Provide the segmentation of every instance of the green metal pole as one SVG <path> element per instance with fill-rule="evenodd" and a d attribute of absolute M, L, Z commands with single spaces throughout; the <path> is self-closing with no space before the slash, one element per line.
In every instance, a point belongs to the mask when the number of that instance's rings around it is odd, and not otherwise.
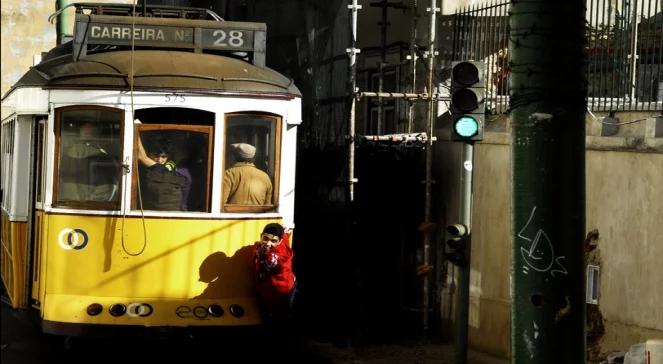
<path fill-rule="evenodd" d="M 510 71 L 510 99 L 512 130 L 512 265 L 512 363 L 545 363 L 585 364 L 586 360 L 585 327 L 585 283 L 583 242 L 585 226 L 585 135 L 586 85 L 583 59 L 585 12 L 585 2 L 581 0 L 511 0 L 509 51 L 511 56 Z"/>
<path fill-rule="evenodd" d="M 474 156 L 474 146 L 473 142 L 464 142 L 462 154 L 461 187 L 459 222 L 465 225 L 469 230 L 469 234 L 466 239 L 465 252 L 465 265 L 459 267 L 458 286 L 456 326 L 456 352 L 454 364 L 468 364 L 468 350 L 469 340 L 468 335 L 469 317 L 470 295 L 471 248 L 472 226 L 471 218 L 472 214 L 473 193 L 472 189 Z"/>
<path fill-rule="evenodd" d="M 67 39 L 73 37 L 73 17 L 70 12 L 74 10 L 70 10 L 68 11 L 64 11 L 57 16 L 56 21 L 56 41 L 58 45 L 64 43 Z M 56 0 L 56 11 L 61 9 L 65 7 L 69 4 L 69 0 Z"/>

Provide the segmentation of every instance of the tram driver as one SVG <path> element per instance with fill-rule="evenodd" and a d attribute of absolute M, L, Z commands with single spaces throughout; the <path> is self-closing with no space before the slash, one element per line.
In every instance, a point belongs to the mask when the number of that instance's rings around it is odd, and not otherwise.
<path fill-rule="evenodd" d="M 137 157 L 143 168 L 141 170 L 139 174 L 140 182 L 140 188 L 139 207 L 149 210 L 154 210 L 177 211 L 184 210 L 183 206 L 186 206 L 186 200 L 191 183 L 191 179 L 176 169 L 175 162 L 169 159 L 168 148 L 162 145 L 150 145 L 147 153 L 139 136 L 138 141 L 138 152 Z"/>
<path fill-rule="evenodd" d="M 60 173 L 61 179 L 59 195 L 60 200 L 69 201 L 78 201 L 82 202 L 89 201 L 97 202 L 114 201 L 118 196 L 119 167 L 116 158 L 118 157 L 116 152 L 106 150 L 103 145 L 105 139 L 101 131 L 100 123 L 86 121 L 78 123 L 72 122 L 71 126 L 77 130 L 77 136 L 69 136 L 71 141 L 63 142 L 65 145 L 60 162 Z"/>

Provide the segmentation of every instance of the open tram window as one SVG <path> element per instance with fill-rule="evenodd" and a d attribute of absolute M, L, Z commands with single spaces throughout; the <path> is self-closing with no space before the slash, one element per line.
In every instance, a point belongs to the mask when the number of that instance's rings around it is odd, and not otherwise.
<path fill-rule="evenodd" d="M 158 124 L 136 123 L 134 152 L 135 170 L 139 171 L 134 176 L 133 200 L 132 205 L 134 209 L 144 210 L 209 212 L 211 165 L 211 148 L 210 143 L 212 132 L 212 126 L 194 125 Z"/>
<path fill-rule="evenodd" d="M 226 119 L 225 162 L 222 197 L 223 211 L 230 212 L 266 212 L 275 210 L 278 203 L 278 192 L 280 149 L 280 118 L 272 115 L 243 113 L 227 115 Z"/>
<path fill-rule="evenodd" d="M 122 138 L 122 129 L 123 111 L 115 109 L 98 107 L 69 107 L 57 109 L 55 130 L 57 154 L 56 161 L 56 183 L 54 187 L 54 206 L 65 206 L 86 209 L 119 209 L 120 205 Z"/>

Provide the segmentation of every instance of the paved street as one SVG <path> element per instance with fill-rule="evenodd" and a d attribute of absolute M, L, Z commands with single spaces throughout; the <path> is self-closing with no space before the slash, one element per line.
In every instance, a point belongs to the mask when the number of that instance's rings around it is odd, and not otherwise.
<path fill-rule="evenodd" d="M 186 335 L 179 335 L 166 338 L 144 337 L 84 338 L 65 339 L 41 334 L 35 321 L 30 319 L 26 313 L 12 310 L 3 302 L 2 309 L 2 364 L 71 363 L 107 363 L 130 362 L 151 363 L 159 361 L 174 362 L 181 360 L 188 362 L 207 362 L 252 363 L 259 361 L 334 364 L 447 364 L 453 362 L 453 351 L 450 345 L 445 344 L 413 342 L 409 343 L 391 343 L 387 345 L 369 345 L 351 348 L 334 345 L 299 336 L 275 335 L 261 338 L 247 338 L 243 340 L 234 340 L 230 338 L 208 337 L 193 337 Z M 504 364 L 509 362 L 472 352 L 470 356 L 470 364 Z"/>

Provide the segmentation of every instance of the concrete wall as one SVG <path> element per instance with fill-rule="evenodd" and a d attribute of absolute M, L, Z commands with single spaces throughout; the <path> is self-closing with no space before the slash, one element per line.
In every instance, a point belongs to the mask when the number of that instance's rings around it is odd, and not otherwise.
<path fill-rule="evenodd" d="M 1 7 L 0 40 L 1 44 L 1 85 L 0 92 L 3 96 L 10 88 L 33 64 L 33 57 L 50 50 L 56 45 L 56 25 L 48 23 L 48 17 L 55 12 L 55 0 L 33 0 L 29 1 L 15 0 L 2 0 Z M 94 2 L 105 3 L 132 3 L 128 0 L 100 0 Z M 67 9 L 66 14 L 73 15 L 73 9 Z M 79 1 L 70 1 L 74 3 Z"/>
<path fill-rule="evenodd" d="M 55 26 L 48 23 L 47 17 L 54 12 L 54 1 L 40 0 L 29 1 L 13 0 L 1 1 L 1 14 L 0 35 L 2 64 L 1 69 L 1 92 L 3 96 L 9 89 L 33 64 L 33 56 L 49 50 L 55 45 L 56 37 Z"/>
<path fill-rule="evenodd" d="M 630 345 L 663 335 L 663 270 L 660 263 L 663 259 L 663 154 L 663 137 L 654 137 L 661 129 L 661 119 L 648 117 L 657 113 L 623 113 L 617 115 L 620 122 L 642 120 L 635 123 L 621 126 L 613 136 L 600 136 L 607 131 L 594 117 L 587 117 L 586 192 L 586 231 L 598 230 L 598 264 L 600 268 L 599 310 L 602 314 L 605 331 L 598 348 L 602 353 L 619 350 L 626 351 Z M 511 208 L 510 134 L 489 132 L 484 142 L 477 144 L 475 150 L 473 232 L 471 274 L 470 341 L 475 348 L 504 357 L 510 357 L 510 334 Z M 451 152 L 455 147 L 445 142 L 447 153 L 442 157 L 452 180 L 456 174 L 457 152 Z M 455 218 L 457 199 L 449 195 L 449 219 Z M 508 130 L 507 120 L 503 118 L 495 128 Z M 445 296 L 443 304 L 449 304 L 449 297 Z"/>

